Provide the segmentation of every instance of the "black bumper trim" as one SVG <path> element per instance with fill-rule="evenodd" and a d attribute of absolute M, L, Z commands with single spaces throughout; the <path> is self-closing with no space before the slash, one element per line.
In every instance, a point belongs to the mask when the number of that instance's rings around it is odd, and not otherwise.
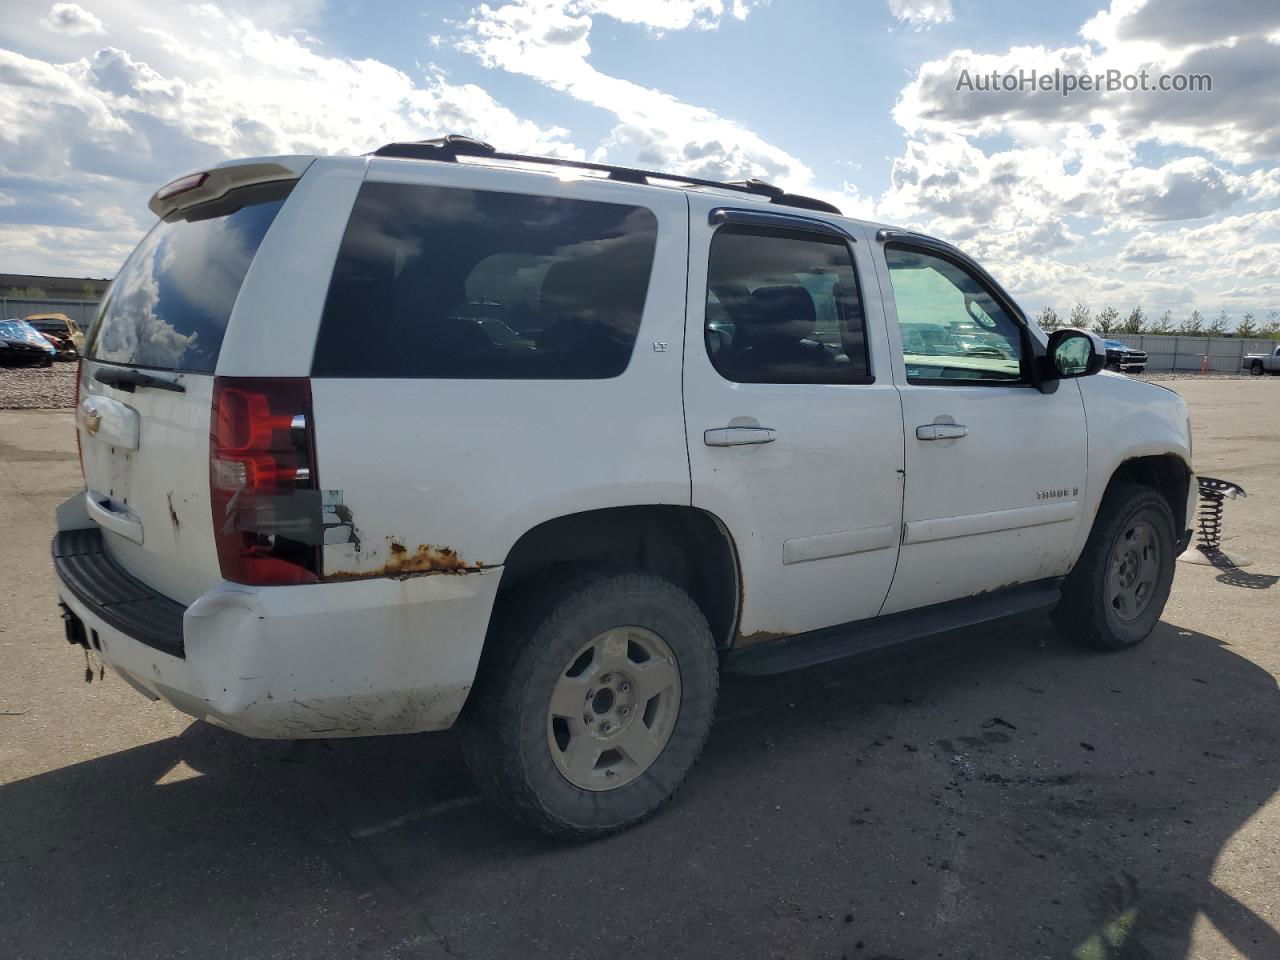
<path fill-rule="evenodd" d="M 183 629 L 184 605 L 160 595 L 125 571 L 107 552 L 99 528 L 58 532 L 51 544 L 55 570 L 62 584 L 96 616 L 109 625 L 141 643 L 175 657 L 184 658 Z"/>

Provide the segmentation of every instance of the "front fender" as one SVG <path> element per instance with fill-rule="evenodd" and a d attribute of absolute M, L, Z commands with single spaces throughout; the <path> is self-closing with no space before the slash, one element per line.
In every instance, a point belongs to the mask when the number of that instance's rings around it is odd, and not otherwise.
<path fill-rule="evenodd" d="M 1138 458 L 1154 456 L 1173 456 L 1182 462 L 1192 478 L 1188 495 L 1187 524 L 1194 515 L 1194 480 L 1191 463 L 1191 445 L 1186 403 L 1179 395 L 1165 388 L 1112 373 L 1103 373 L 1079 380 L 1086 416 L 1088 466 L 1083 511 L 1086 522 L 1081 524 L 1075 547 L 1076 557 L 1082 551 L 1110 480 L 1124 463 Z"/>

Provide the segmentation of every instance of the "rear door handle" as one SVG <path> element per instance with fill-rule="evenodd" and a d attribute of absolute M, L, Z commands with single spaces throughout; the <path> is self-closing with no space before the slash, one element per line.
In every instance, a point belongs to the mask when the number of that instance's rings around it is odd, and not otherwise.
<path fill-rule="evenodd" d="M 967 436 L 968 430 L 967 426 L 956 424 L 935 423 L 918 426 L 915 431 L 917 439 L 924 441 L 932 441 L 948 439 L 958 439 Z"/>
<path fill-rule="evenodd" d="M 772 443 L 776 438 L 776 431 L 770 428 L 746 426 L 734 426 L 705 430 L 704 435 L 704 445 L 722 447 L 740 445 Z"/>

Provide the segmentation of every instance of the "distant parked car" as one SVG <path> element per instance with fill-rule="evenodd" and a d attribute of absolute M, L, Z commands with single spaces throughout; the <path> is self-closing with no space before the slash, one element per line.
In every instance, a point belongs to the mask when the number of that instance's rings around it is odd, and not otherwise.
<path fill-rule="evenodd" d="M 61 313 L 46 313 L 27 316 L 24 320 L 48 340 L 56 348 L 58 360 L 77 360 L 84 342 L 84 335 L 76 323 L 66 315 Z"/>
<path fill-rule="evenodd" d="M 55 347 L 29 324 L 22 320 L 12 319 L 0 322 L 0 366 L 51 366 L 57 354 Z"/>
<path fill-rule="evenodd" d="M 1248 370 L 1251 375 L 1259 376 L 1266 372 L 1276 375 L 1280 375 L 1280 346 L 1276 346 L 1269 354 L 1263 353 L 1252 353 L 1244 356 L 1242 362 L 1242 368 Z"/>
<path fill-rule="evenodd" d="M 1146 368 L 1147 356 L 1145 352 L 1132 348 L 1120 341 L 1107 339 L 1103 341 L 1106 349 L 1106 369 L 1117 372 L 1128 373 L 1142 373 Z"/>

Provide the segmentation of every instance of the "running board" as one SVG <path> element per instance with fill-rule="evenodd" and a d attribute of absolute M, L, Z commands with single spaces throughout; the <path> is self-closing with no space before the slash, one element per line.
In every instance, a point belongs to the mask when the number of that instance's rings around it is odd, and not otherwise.
<path fill-rule="evenodd" d="M 731 650 L 724 656 L 723 669 L 730 673 L 763 676 L 824 664 L 900 643 L 1052 606 L 1060 597 L 1061 578 L 1050 578 L 972 597 L 772 640 L 744 648 Z"/>

